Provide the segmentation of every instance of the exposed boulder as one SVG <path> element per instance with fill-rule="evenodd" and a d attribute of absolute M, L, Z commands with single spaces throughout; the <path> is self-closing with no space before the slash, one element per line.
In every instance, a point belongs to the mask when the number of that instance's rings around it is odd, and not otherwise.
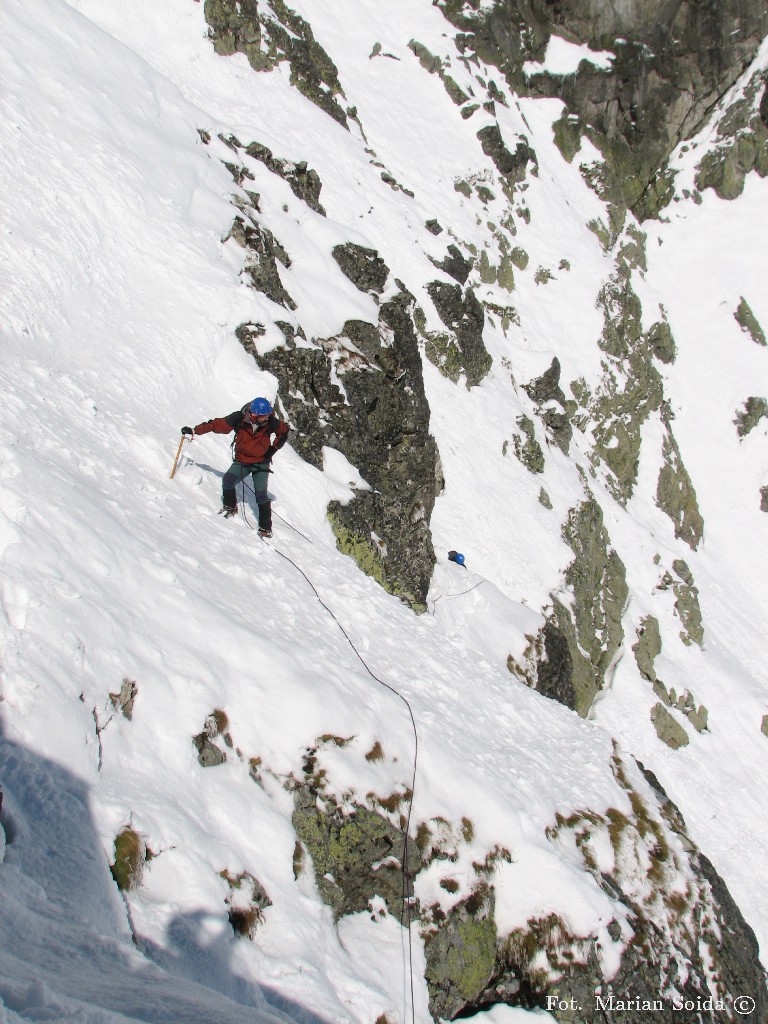
<path fill-rule="evenodd" d="M 650 614 L 642 620 L 637 631 L 637 642 L 632 648 L 641 675 L 646 679 L 652 682 L 656 681 L 657 676 L 654 666 L 655 659 L 661 653 L 662 645 L 658 619 Z"/>
<path fill-rule="evenodd" d="M 447 254 L 441 262 L 433 261 L 434 265 L 462 285 L 466 283 L 473 266 L 472 261 L 467 259 L 461 252 L 455 244 L 450 244 L 447 249 Z"/>
<path fill-rule="evenodd" d="M 665 590 L 671 586 L 675 597 L 675 612 L 679 618 L 683 627 L 680 633 L 681 640 L 689 647 L 693 642 L 702 647 L 704 636 L 703 622 L 698 597 L 699 592 L 690 569 L 683 559 L 675 559 L 672 564 L 673 575 L 665 573 L 658 585 L 658 590 Z"/>
<path fill-rule="evenodd" d="M 495 895 L 491 887 L 484 885 L 455 906 L 437 928 L 428 930 L 425 935 L 426 979 L 430 996 L 430 1011 L 434 1019 L 454 1019 L 456 1015 L 474 1005 L 487 988 L 494 975 L 496 964 L 497 931 L 494 916 Z"/>
<path fill-rule="evenodd" d="M 684 540 L 694 551 L 698 546 L 704 533 L 704 520 L 699 510 L 696 493 L 690 477 L 684 465 L 679 447 L 672 433 L 668 416 L 664 416 L 666 431 L 662 447 L 663 464 L 659 473 L 656 496 L 656 504 L 673 521 L 675 537 Z"/>
<path fill-rule="evenodd" d="M 231 748 L 233 743 L 229 730 L 229 722 L 226 713 L 220 709 L 216 709 L 207 717 L 202 731 L 193 737 L 192 741 L 198 752 L 198 762 L 203 767 L 211 767 L 225 763 L 227 759 L 226 753 L 214 742 L 217 738 L 221 738 L 227 747 Z"/>
<path fill-rule="evenodd" d="M 449 96 L 454 103 L 460 106 L 468 102 L 469 98 L 450 75 L 445 70 L 451 64 L 432 54 L 427 47 L 413 38 L 408 44 L 409 48 L 419 60 L 421 66 L 431 74 L 437 74 L 441 80 Z"/>
<path fill-rule="evenodd" d="M 138 694 L 138 686 L 135 680 L 124 677 L 119 692 L 109 694 L 110 700 L 115 710 L 123 714 L 126 719 L 131 720 L 132 718 L 135 700 Z"/>
<path fill-rule="evenodd" d="M 515 434 L 513 440 L 515 455 L 524 466 L 532 473 L 543 473 L 545 466 L 545 461 L 543 451 L 535 435 L 535 425 L 529 417 L 523 415 L 518 418 L 517 424 L 522 434 Z"/>
<path fill-rule="evenodd" d="M 570 419 L 577 407 L 575 402 L 567 399 L 559 385 L 561 369 L 559 360 L 555 357 L 547 371 L 540 377 L 532 380 L 522 387 L 536 405 L 536 411 L 542 420 L 553 443 L 567 455 L 568 454 L 573 432 Z"/>
<path fill-rule="evenodd" d="M 541 633 L 542 655 L 537 665 L 536 690 L 545 696 L 555 700 L 576 711 L 576 699 L 573 682 L 573 661 L 567 639 L 563 633 L 551 622 L 547 622 Z"/>
<path fill-rule="evenodd" d="M 383 292 L 389 275 L 389 269 L 379 254 L 375 250 L 350 242 L 333 247 L 332 254 L 342 272 L 360 291 L 379 294 Z"/>
<path fill-rule="evenodd" d="M 274 156 L 269 148 L 257 142 L 252 142 L 246 148 L 246 154 L 264 163 L 273 173 L 277 174 L 286 181 L 296 196 L 304 201 L 310 208 L 324 216 L 325 211 L 320 202 L 320 194 L 322 187 L 321 179 L 316 171 L 308 167 L 306 160 L 296 163 Z"/>
<path fill-rule="evenodd" d="M 538 169 L 536 155 L 525 138 L 521 137 L 517 143 L 514 152 L 510 151 L 503 139 L 499 125 L 495 123 L 479 130 L 477 136 L 484 153 L 492 160 L 503 180 L 510 189 L 524 181 L 530 164 L 535 173 Z"/>
<path fill-rule="evenodd" d="M 656 703 L 651 710 L 651 720 L 660 740 L 673 749 L 679 749 L 689 744 L 689 739 L 685 730 L 661 703 Z"/>
<path fill-rule="evenodd" d="M 750 307 L 745 298 L 742 296 L 734 316 L 743 332 L 749 335 L 755 343 L 765 347 L 767 343 L 765 334 L 759 322 Z"/>
<path fill-rule="evenodd" d="M 763 397 L 751 396 L 745 401 L 743 410 L 737 412 L 734 422 L 736 424 L 739 437 L 742 438 L 756 428 L 761 419 L 768 418 L 768 401 Z"/>
<path fill-rule="evenodd" d="M 297 835 L 311 857 L 316 882 L 323 901 L 331 907 L 336 918 L 368 910 L 372 900 L 379 896 L 394 917 L 400 918 L 407 884 L 402 875 L 406 867 L 415 873 L 420 863 L 420 854 L 414 840 L 405 836 L 385 815 L 356 802 L 342 808 L 325 793 L 321 801 L 310 783 L 306 783 L 296 790 L 292 821 Z"/>
<path fill-rule="evenodd" d="M 573 668 L 574 707 L 582 716 L 586 716 L 596 695 L 604 684 L 606 673 L 623 640 L 622 615 L 628 594 L 625 565 L 611 545 L 600 506 L 592 496 L 570 511 L 563 529 L 563 537 L 574 552 L 575 558 L 565 573 L 565 582 L 572 595 L 567 605 L 553 594 L 554 617 L 558 630 L 566 638 L 571 655 Z"/>
<path fill-rule="evenodd" d="M 492 363 L 492 358 L 485 347 L 482 336 L 484 323 L 484 309 L 471 287 L 464 292 L 459 284 L 454 285 L 439 281 L 433 281 L 426 287 L 441 320 L 450 331 L 455 342 L 455 348 L 460 357 L 461 368 L 465 374 L 468 388 L 479 384 L 489 371 Z"/>

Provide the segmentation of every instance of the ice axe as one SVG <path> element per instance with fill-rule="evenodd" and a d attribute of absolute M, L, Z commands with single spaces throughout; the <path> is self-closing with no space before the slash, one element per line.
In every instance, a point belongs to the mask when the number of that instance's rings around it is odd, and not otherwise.
<path fill-rule="evenodd" d="M 184 442 L 188 439 L 188 435 L 182 435 L 176 454 L 170 474 L 170 479 L 174 479 L 173 478 L 176 472 L 182 449 Z"/>

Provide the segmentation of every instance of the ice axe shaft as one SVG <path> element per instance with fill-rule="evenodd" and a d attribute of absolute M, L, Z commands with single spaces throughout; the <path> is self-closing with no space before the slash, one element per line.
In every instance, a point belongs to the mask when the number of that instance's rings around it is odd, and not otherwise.
<path fill-rule="evenodd" d="M 176 472 L 182 449 L 183 445 L 187 439 L 187 435 L 182 435 L 176 454 L 170 474 L 170 479 L 173 479 Z"/>

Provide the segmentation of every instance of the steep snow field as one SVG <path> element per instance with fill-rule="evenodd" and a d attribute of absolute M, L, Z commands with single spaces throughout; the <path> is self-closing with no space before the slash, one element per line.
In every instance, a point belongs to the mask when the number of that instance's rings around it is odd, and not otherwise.
<path fill-rule="evenodd" d="M 415 616 L 338 552 L 324 512 L 329 499 L 351 500 L 358 471 L 330 451 L 321 474 L 286 447 L 274 461 L 275 539 L 262 544 L 247 522 L 216 517 L 228 441 L 210 435 L 185 446 L 176 479 L 168 479 L 181 425 L 225 414 L 276 385 L 237 344 L 233 330 L 244 319 L 272 320 L 277 309 L 240 279 L 243 251 L 225 238 L 234 213 L 219 131 L 262 143 L 319 171 L 327 220 L 309 210 L 265 166 L 251 162 L 265 218 L 294 261 L 283 277 L 305 329 L 327 336 L 352 317 L 375 319 L 375 308 L 339 273 L 328 253 L 339 240 L 372 245 L 419 298 L 443 250 L 423 225 L 432 216 L 471 240 L 476 216 L 452 182 L 490 164 L 436 77 L 425 74 L 406 44 L 415 36 L 438 52 L 450 46 L 447 21 L 428 2 L 296 4 L 332 57 L 366 134 L 345 131 L 289 86 L 287 69 L 256 76 L 242 56 L 218 58 L 207 39 L 202 6 L 188 1 L 7 0 L 2 15 L 3 266 L 0 431 L 0 549 L 2 560 L 0 775 L 5 842 L 0 852 L 0 1022 L 349 1022 L 429 1020 L 421 940 L 390 916 L 345 918 L 336 932 L 309 873 L 293 878 L 292 798 L 285 786 L 319 736 L 355 737 L 320 753 L 336 791 L 388 796 L 411 785 L 418 734 L 413 821 L 469 817 L 475 832 L 451 871 L 468 885 L 472 860 L 501 843 L 515 854 L 497 880 L 498 919 L 510 928 L 553 910 L 579 934 L 601 934 L 608 965 L 617 952 L 606 928 L 618 908 L 577 865 L 554 856 L 544 833 L 559 811 L 620 809 L 628 802 L 610 770 L 611 736 L 656 772 L 768 949 L 768 812 L 764 792 L 768 746 L 759 724 L 768 707 L 761 624 L 767 619 L 765 519 L 757 492 L 768 479 L 764 424 L 740 443 L 732 419 L 747 396 L 766 392 L 766 353 L 742 334 L 731 313 L 743 294 L 766 324 L 764 225 L 768 182 L 751 177 L 741 201 L 677 205 L 667 222 L 650 226 L 644 306 L 666 309 L 680 354 L 664 371 L 678 435 L 706 523 L 706 539 L 696 556 L 674 539 L 670 523 L 653 503 L 662 439 L 649 439 L 636 498 L 625 511 L 614 503 L 606 525 L 628 568 L 627 647 L 590 722 L 513 681 L 505 658 L 521 655 L 571 556 L 557 525 L 583 493 L 576 461 L 553 449 L 544 480 L 554 509 L 538 504 L 540 481 L 500 452 L 524 405 L 516 387 L 560 357 L 566 381 L 599 374 L 597 290 L 612 266 L 585 223 L 605 211 L 550 142 L 559 103 L 514 102 L 503 112 L 505 133 L 527 130 L 540 160 L 520 238 L 533 257 L 513 296 L 523 326 L 485 331 L 495 368 L 478 389 L 452 385 L 425 361 L 425 382 L 447 481 L 431 522 L 438 559 L 427 615 Z M 709 707 L 711 730 L 676 753 L 659 744 L 647 713 L 651 698 L 629 651 L 639 619 L 659 608 L 657 555 L 688 558 L 701 593 L 706 648 L 682 646 L 668 614 L 661 676 Z M 227 922 L 223 871 L 255 873 L 273 900 L 252 944 L 235 938 Z M 138 829 L 153 853 L 140 890 L 123 901 L 108 872 L 115 836 L 126 824 Z M 226 765 L 203 770 L 191 741 L 215 707 L 226 711 L 233 743 Z M 109 699 L 127 677 L 139 687 L 131 722 L 117 713 Z M 372 166 L 365 144 L 415 198 L 391 190 Z M 534 283 L 533 266 L 556 267 L 563 258 L 573 267 L 543 287 Z M 531 1014 L 499 1006 L 483 1018 L 490 1024 L 516 1024 Z M 423 877 L 418 897 L 446 900 L 437 878 Z M 446 560 L 456 546 L 467 554 L 468 571 Z M 257 757 L 264 769 L 258 786 L 248 770 Z M 368 58 L 375 42 L 397 58 Z M 410 1006 L 409 956 L 418 982 Z M 363 757 L 379 741 L 383 762 Z"/>

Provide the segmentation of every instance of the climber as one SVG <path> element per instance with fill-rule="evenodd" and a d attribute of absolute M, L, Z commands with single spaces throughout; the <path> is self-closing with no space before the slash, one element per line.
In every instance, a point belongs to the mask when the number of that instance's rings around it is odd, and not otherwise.
<path fill-rule="evenodd" d="M 270 402 L 265 397 L 258 397 L 240 409 L 222 418 L 216 418 L 199 424 L 193 428 L 186 426 L 182 428 L 181 434 L 190 438 L 210 432 L 225 434 L 234 431 L 233 451 L 234 461 L 222 478 L 222 507 L 220 511 L 227 517 L 235 515 L 238 510 L 235 490 L 237 483 L 252 475 L 254 492 L 258 508 L 259 525 L 258 532 L 261 537 L 272 537 L 271 503 L 267 489 L 271 458 L 286 442 L 289 432 L 289 426 L 277 417 Z"/>

